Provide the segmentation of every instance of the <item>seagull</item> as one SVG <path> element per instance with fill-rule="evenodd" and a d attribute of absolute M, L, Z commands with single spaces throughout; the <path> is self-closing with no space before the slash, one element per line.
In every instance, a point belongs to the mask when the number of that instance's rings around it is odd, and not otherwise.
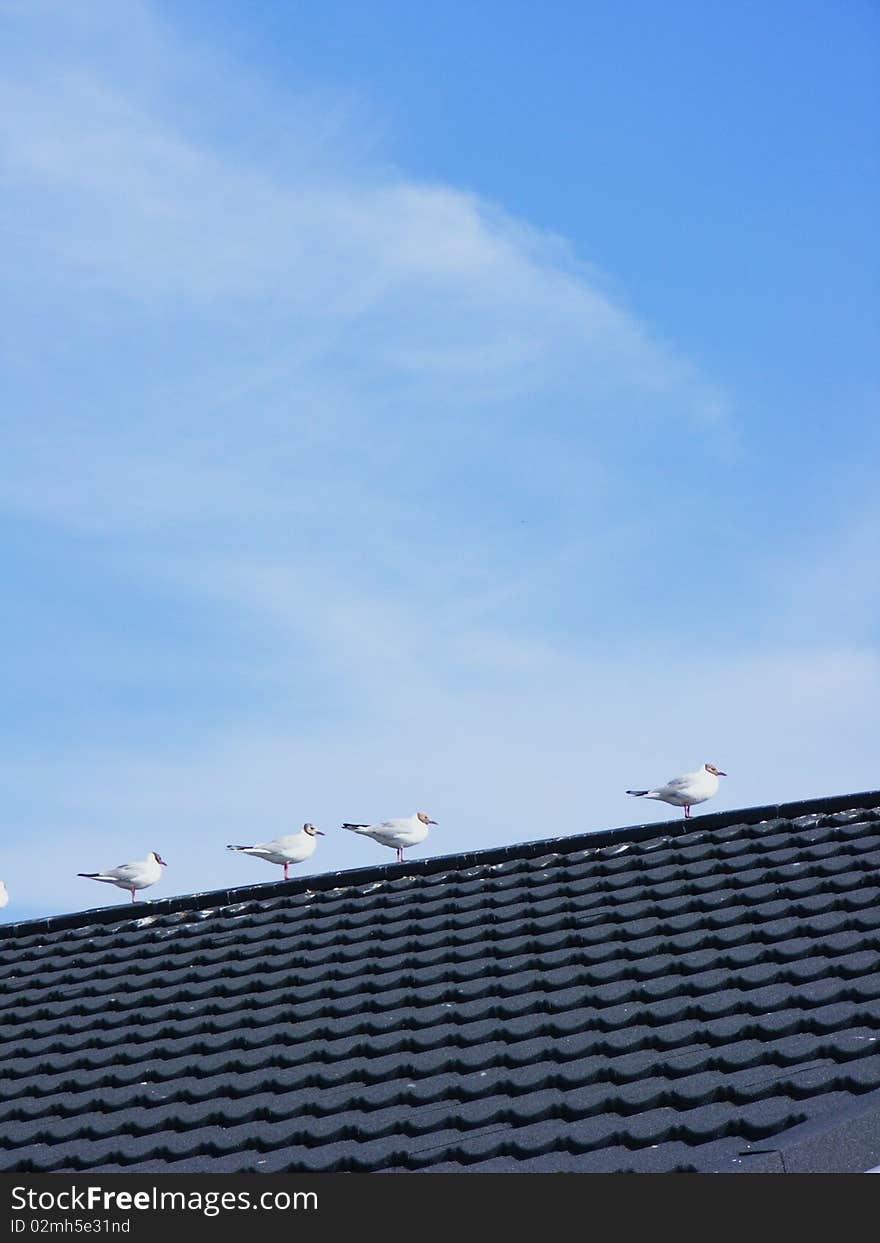
<path fill-rule="evenodd" d="M 672 779 L 662 786 L 652 790 L 629 790 L 625 792 L 631 796 L 653 799 L 684 808 L 685 818 L 690 818 L 690 810 L 691 806 L 707 801 L 717 793 L 719 785 L 719 778 L 727 775 L 712 764 L 706 763 L 698 770 Z"/>
<path fill-rule="evenodd" d="M 316 835 L 326 835 L 307 821 L 299 833 L 285 835 L 271 841 L 250 846 L 229 845 L 227 849 L 248 854 L 274 864 L 283 865 L 285 880 L 289 879 L 288 869 L 290 864 L 303 862 L 313 854 L 317 846 Z"/>
<path fill-rule="evenodd" d="M 5 884 L 6 883 L 0 880 L 0 909 L 1 909 L 7 906 L 9 902 L 9 894 Z"/>
<path fill-rule="evenodd" d="M 156 883 L 162 876 L 161 868 L 168 865 L 157 852 L 150 852 L 146 859 L 121 865 L 103 872 L 92 874 L 79 873 L 79 876 L 115 885 L 129 891 L 131 895 L 131 901 L 135 902 L 135 893 Z"/>
<path fill-rule="evenodd" d="M 381 844 L 397 850 L 397 862 L 404 862 L 403 848 L 421 843 L 428 836 L 429 830 L 428 826 L 438 824 L 435 820 L 429 818 L 426 813 L 420 811 L 408 818 L 391 819 L 373 824 L 361 824 L 343 823 L 342 828 L 370 837 Z"/>

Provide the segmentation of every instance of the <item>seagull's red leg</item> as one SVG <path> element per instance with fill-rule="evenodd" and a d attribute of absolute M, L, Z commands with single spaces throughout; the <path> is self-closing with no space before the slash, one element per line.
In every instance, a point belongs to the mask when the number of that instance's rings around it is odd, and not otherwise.
<path fill-rule="evenodd" d="M 685 804 L 684 811 L 685 818 L 690 818 L 690 805 Z"/>
<path fill-rule="evenodd" d="M 397 851 L 397 860 L 400 864 L 404 861 L 403 848 L 398 846 Z"/>
<path fill-rule="evenodd" d="M 136 891 L 133 887 L 130 891 L 131 895 L 131 900 L 133 904 L 135 901 L 135 895 Z"/>
<path fill-rule="evenodd" d="M 284 879 L 287 880 L 289 879 L 289 871 L 288 873 L 289 863 L 285 861 L 284 865 Z"/>

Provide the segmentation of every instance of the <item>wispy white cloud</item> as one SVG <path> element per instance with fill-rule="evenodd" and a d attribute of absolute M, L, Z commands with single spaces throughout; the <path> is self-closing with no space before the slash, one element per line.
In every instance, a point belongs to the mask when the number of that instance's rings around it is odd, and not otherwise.
<path fill-rule="evenodd" d="M 98 289 L 154 304 L 165 313 L 171 306 L 210 316 L 216 332 L 258 309 L 273 325 L 275 350 L 285 348 L 300 367 L 306 357 L 338 352 L 360 367 L 359 381 L 415 378 L 420 383 L 462 382 L 473 400 L 491 395 L 562 388 L 601 398 L 624 391 L 674 394 L 675 407 L 692 416 L 716 418 L 724 399 L 589 280 L 560 239 L 542 234 L 472 195 L 447 186 L 419 184 L 381 164 L 369 169 L 351 159 L 343 134 L 325 144 L 319 159 L 298 140 L 304 125 L 285 143 L 283 163 L 259 167 L 187 130 L 186 85 L 160 74 L 161 92 L 134 92 L 112 81 L 116 74 L 85 59 L 59 66 L 52 59 L 39 73 L 30 63 L 20 79 L 10 71 L 0 97 L 0 134 L 11 191 L 24 197 L 30 209 L 16 218 L 22 234 L 84 282 L 84 292 Z M 198 85 L 206 94 L 229 86 L 202 58 Z M 171 65 L 183 60 L 181 50 L 165 35 Z M 166 116 L 174 99 L 182 105 L 176 125 Z M 281 105 L 296 113 L 294 97 Z"/>

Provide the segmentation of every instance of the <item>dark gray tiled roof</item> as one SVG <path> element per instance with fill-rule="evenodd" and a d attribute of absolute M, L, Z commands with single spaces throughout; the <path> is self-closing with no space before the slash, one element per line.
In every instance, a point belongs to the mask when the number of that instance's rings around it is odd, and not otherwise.
<path fill-rule="evenodd" d="M 23 1171 L 510 1171 L 726 1170 L 777 1162 L 789 1135 L 830 1133 L 855 1111 L 880 1146 L 880 792 L 718 815 L 273 884 L 0 927 L 3 1020 L 0 1038 L 0 1169 Z"/>

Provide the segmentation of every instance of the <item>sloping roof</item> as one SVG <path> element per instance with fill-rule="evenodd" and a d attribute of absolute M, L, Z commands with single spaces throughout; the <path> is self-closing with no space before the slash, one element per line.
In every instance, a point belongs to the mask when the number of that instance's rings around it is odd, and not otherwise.
<path fill-rule="evenodd" d="M 683 820 L 173 899 L 0 927 L 3 968 L 0 1064 L 0 1169 L 22 1171 L 606 1171 L 867 1168 L 880 1162 L 880 791 Z"/>

